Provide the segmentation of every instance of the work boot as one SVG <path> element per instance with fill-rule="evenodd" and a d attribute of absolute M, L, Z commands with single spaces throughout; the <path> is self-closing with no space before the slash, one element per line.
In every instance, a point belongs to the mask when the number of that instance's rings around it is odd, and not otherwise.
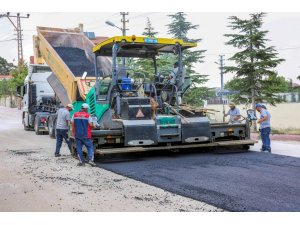
<path fill-rule="evenodd" d="M 82 163 L 80 162 L 76 165 L 79 166 L 85 166 L 85 163 Z"/>
<path fill-rule="evenodd" d="M 98 166 L 92 161 L 88 161 L 89 162 L 87 163 L 93 167 Z"/>
<path fill-rule="evenodd" d="M 55 157 L 60 157 L 62 155 L 60 154 L 55 154 Z"/>

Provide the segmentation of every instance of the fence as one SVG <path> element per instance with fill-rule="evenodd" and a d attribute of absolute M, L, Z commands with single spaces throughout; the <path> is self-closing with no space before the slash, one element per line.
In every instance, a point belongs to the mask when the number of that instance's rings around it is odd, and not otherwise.
<path fill-rule="evenodd" d="M 12 108 L 16 108 L 21 109 L 21 99 L 15 96 L 4 96 L 0 98 L 0 106 L 3 106 Z"/>

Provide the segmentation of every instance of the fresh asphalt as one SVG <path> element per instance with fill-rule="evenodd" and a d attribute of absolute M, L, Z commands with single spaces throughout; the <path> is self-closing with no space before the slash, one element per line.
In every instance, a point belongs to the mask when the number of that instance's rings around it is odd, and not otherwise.
<path fill-rule="evenodd" d="M 300 211 L 300 158 L 251 151 L 244 153 L 216 154 L 209 152 L 199 152 L 196 151 L 187 153 L 186 152 L 174 153 L 158 153 L 134 154 L 111 160 L 103 161 L 99 163 L 100 167 L 163 189 L 171 192 L 205 202 L 230 211 Z"/>

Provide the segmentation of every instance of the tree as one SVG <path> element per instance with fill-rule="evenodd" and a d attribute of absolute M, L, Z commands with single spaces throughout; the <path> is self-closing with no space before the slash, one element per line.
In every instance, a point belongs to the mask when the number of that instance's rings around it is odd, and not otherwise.
<path fill-rule="evenodd" d="M 183 55 L 183 64 L 186 70 L 186 76 L 190 76 L 192 80 L 192 84 L 189 90 L 185 93 L 184 97 L 184 101 L 190 104 L 197 105 L 202 105 L 203 101 L 201 100 L 207 99 L 208 88 L 201 86 L 208 80 L 206 75 L 202 75 L 196 72 L 194 68 L 195 63 L 203 63 L 203 57 L 204 59 L 203 53 L 207 50 L 197 50 L 193 51 L 189 50 L 184 50 Z M 172 35 L 174 38 L 181 39 L 186 42 L 195 42 L 197 43 L 201 41 L 201 39 L 192 39 L 188 37 L 189 31 L 197 29 L 200 25 L 194 25 L 190 22 L 186 20 L 186 14 L 182 12 L 178 12 L 168 16 L 172 19 L 171 23 L 167 25 L 168 29 L 168 33 Z"/>
<path fill-rule="evenodd" d="M 225 44 L 231 45 L 240 51 L 236 53 L 228 60 L 235 62 L 235 66 L 228 66 L 224 67 L 225 73 L 234 73 L 234 78 L 228 85 L 231 89 L 240 91 L 240 94 L 234 96 L 235 101 L 247 104 L 251 103 L 254 110 L 255 108 L 255 103 L 265 101 L 273 105 L 281 101 L 280 97 L 276 96 L 274 93 L 278 91 L 282 85 L 283 79 L 279 77 L 275 69 L 284 59 L 278 58 L 278 54 L 274 47 L 275 46 L 267 46 L 266 42 L 270 40 L 265 38 L 268 31 L 262 30 L 263 20 L 266 14 L 264 13 L 255 13 L 250 15 L 250 19 L 241 19 L 235 16 L 229 17 L 230 23 L 229 27 L 236 33 L 224 35 L 231 39 Z"/>
<path fill-rule="evenodd" d="M 300 80 L 300 75 L 296 78 L 299 80 Z"/>
<path fill-rule="evenodd" d="M 271 93 L 281 93 L 288 92 L 289 90 L 289 82 L 285 80 L 285 77 L 281 76 L 271 76 L 267 79 L 269 79 L 270 86 L 269 87 Z M 225 89 L 234 90 L 240 90 L 240 87 L 243 81 L 242 78 L 237 77 L 233 79 L 225 84 Z M 232 97 L 234 101 L 241 102 L 247 102 L 249 98 L 248 99 L 248 95 L 244 95 L 241 93 L 242 94 L 230 96 Z M 278 98 L 282 100 L 279 96 Z"/>
<path fill-rule="evenodd" d="M 11 74 L 13 78 L 12 79 L 12 84 L 15 89 L 16 87 L 24 84 L 24 81 L 26 77 L 28 74 L 28 68 L 27 64 L 22 64 L 18 67 L 20 68 L 16 68 L 11 71 Z"/>
<path fill-rule="evenodd" d="M 13 78 L 9 80 L 4 80 L 0 81 L 0 96 L 6 96 L 10 95 L 11 96 L 15 94 L 17 86 L 23 85 L 25 77 L 26 77 L 28 73 L 28 69 L 26 64 L 21 64 L 19 68 L 16 68 L 10 71 L 10 75 L 11 74 Z"/>
<path fill-rule="evenodd" d="M 152 24 L 148 16 L 147 19 L 147 23 L 145 28 L 144 29 L 145 31 L 141 34 L 146 36 L 149 37 L 154 37 L 159 33 L 154 31 L 154 27 L 152 27 Z"/>
<path fill-rule="evenodd" d="M 7 60 L 1 57 L 0 58 L 0 74 L 3 75 L 8 75 L 12 69 L 16 68 L 12 63 L 8 63 Z"/>
<path fill-rule="evenodd" d="M 154 64 L 153 59 L 147 59 L 149 58 L 145 59 L 137 59 L 137 60 L 133 62 L 135 69 L 144 73 L 148 79 L 153 80 L 155 71 L 154 70 Z M 163 55 L 159 55 L 156 59 L 156 64 L 159 70 L 163 70 L 169 67 L 173 65 L 175 60 L 175 56 L 171 54 L 161 54 Z M 148 16 L 146 26 L 144 29 L 145 31 L 141 34 L 149 37 L 154 37 L 159 33 L 155 31 L 155 30 L 149 18 Z"/>

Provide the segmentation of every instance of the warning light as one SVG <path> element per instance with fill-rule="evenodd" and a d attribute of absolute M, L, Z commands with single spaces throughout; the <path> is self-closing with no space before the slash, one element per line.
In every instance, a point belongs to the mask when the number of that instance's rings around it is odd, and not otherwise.
<path fill-rule="evenodd" d="M 134 35 L 132 35 L 132 41 L 134 42 L 136 40 L 136 36 Z"/>

